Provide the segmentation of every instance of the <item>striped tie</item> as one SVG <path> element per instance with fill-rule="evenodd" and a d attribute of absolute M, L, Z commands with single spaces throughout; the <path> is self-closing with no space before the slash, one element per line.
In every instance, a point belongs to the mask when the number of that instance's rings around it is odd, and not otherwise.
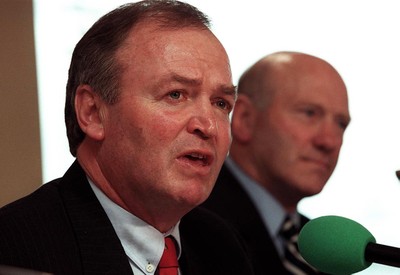
<path fill-rule="evenodd" d="M 285 220 L 281 227 L 280 234 L 285 241 L 285 245 L 284 252 L 285 258 L 283 262 L 284 267 L 292 274 L 299 275 L 316 274 L 320 274 L 316 270 L 307 263 L 300 254 L 298 250 L 297 242 L 299 230 L 295 226 L 291 218 L 288 216 Z"/>

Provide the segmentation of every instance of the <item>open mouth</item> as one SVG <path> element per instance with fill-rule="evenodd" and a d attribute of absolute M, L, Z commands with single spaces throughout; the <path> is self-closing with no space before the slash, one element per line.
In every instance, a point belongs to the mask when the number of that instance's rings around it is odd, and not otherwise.
<path fill-rule="evenodd" d="M 194 162 L 200 164 L 198 165 L 206 166 L 210 165 L 210 158 L 209 156 L 198 153 L 189 153 L 191 154 L 186 154 L 184 157 L 188 159 L 189 161 Z"/>

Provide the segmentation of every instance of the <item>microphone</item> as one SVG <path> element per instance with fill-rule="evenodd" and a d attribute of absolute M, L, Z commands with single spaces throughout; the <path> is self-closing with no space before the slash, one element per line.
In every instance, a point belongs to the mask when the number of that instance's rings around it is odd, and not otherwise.
<path fill-rule="evenodd" d="M 335 216 L 324 216 L 312 220 L 305 224 L 300 233 L 298 239 L 298 245 L 300 253 L 306 261 L 320 271 L 335 275 L 352 274 L 368 268 L 373 262 L 396 267 L 400 267 L 400 248 L 377 244 L 373 235 L 364 227 L 360 224 L 352 220 L 343 217 Z"/>

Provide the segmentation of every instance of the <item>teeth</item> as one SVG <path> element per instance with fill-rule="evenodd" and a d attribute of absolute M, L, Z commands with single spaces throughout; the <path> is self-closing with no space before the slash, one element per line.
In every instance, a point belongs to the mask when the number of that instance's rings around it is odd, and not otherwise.
<path fill-rule="evenodd" d="M 203 159 L 207 158 L 203 155 L 196 153 L 191 153 L 190 156 L 194 158 Z"/>

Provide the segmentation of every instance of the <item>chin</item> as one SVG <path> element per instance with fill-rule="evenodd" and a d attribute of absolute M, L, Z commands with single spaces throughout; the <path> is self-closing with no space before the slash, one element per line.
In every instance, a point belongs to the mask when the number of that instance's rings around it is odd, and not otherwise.
<path fill-rule="evenodd" d="M 203 188 L 195 187 L 191 187 L 193 188 L 186 189 L 185 191 L 181 191 L 180 196 L 178 195 L 180 199 L 179 200 L 190 206 L 195 207 L 199 205 L 205 201 L 209 196 L 211 192 L 211 189 L 207 190 Z"/>
<path fill-rule="evenodd" d="M 313 196 L 318 194 L 323 190 L 323 186 L 313 186 L 311 187 L 306 190 L 304 190 L 308 197 L 309 196 Z"/>

